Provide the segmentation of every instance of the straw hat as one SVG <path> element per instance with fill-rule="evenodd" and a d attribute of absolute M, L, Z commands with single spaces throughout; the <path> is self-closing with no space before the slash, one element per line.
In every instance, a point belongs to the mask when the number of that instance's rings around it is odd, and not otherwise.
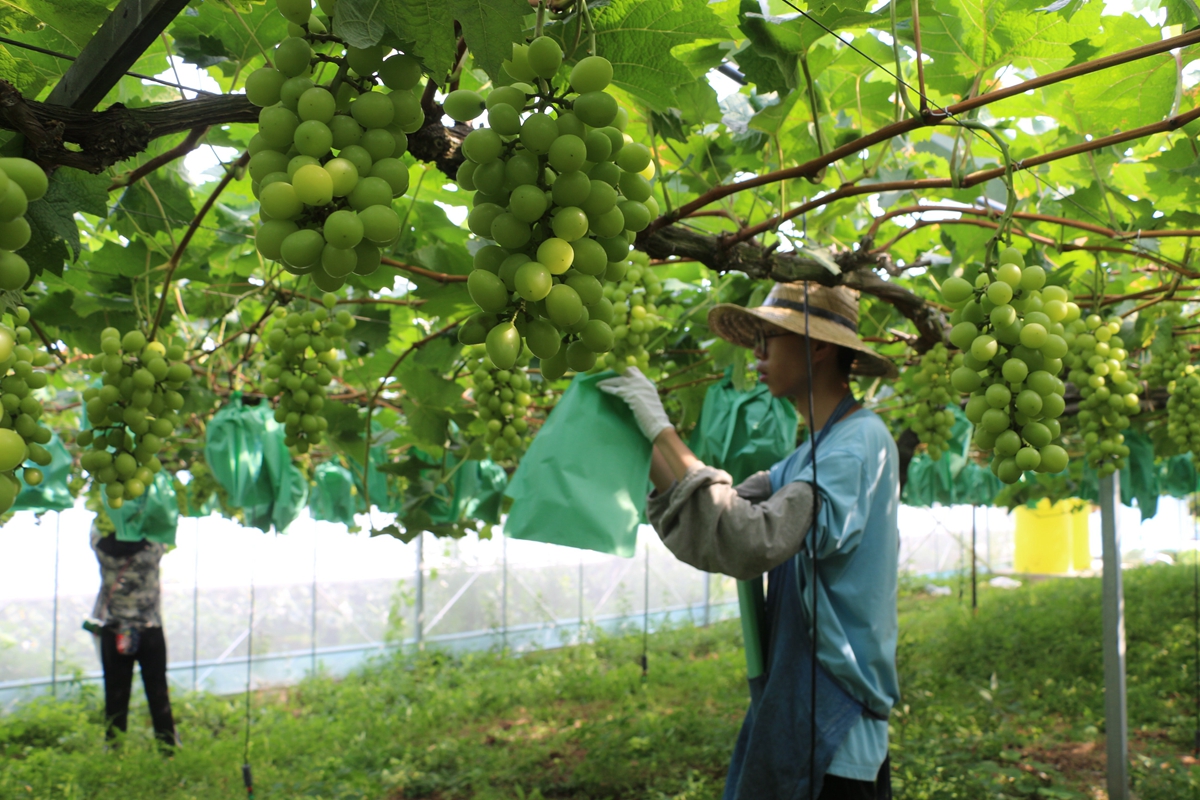
<path fill-rule="evenodd" d="M 817 340 L 828 342 L 854 350 L 858 355 L 851 369 L 852 373 L 865 376 L 893 378 L 899 374 L 893 362 L 878 354 L 858 336 L 858 293 L 843 286 L 828 287 L 812 283 L 808 284 L 806 305 L 806 291 L 804 282 L 775 284 L 762 306 L 746 308 L 733 304 L 717 304 L 708 315 L 708 327 L 717 335 L 737 345 L 749 348 L 753 347 L 756 333 L 763 328 L 777 327 L 802 335 L 806 334 L 806 307 L 808 335 Z"/>

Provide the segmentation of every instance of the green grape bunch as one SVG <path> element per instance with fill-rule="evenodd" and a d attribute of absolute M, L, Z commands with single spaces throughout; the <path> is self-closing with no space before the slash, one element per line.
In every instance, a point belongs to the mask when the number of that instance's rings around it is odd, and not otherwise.
<path fill-rule="evenodd" d="M 87 370 L 100 378 L 100 386 L 89 387 L 82 395 L 87 422 L 92 427 L 77 436 L 78 445 L 89 449 L 81 456 L 81 465 L 104 489 L 110 508 L 121 508 L 125 499 L 136 499 L 144 493 L 162 467 L 158 455 L 181 422 L 179 411 L 185 406 L 181 390 L 193 372 L 184 361 L 184 346 L 150 341 L 140 331 L 134 330 L 122 334 L 114 327 L 101 331 L 101 353 L 94 355 L 87 364 Z"/>
<path fill-rule="evenodd" d="M 1168 384 L 1168 394 L 1167 409 L 1168 413 L 1167 430 L 1169 438 L 1181 452 L 1191 452 L 1196 463 L 1200 466 L 1200 415 L 1196 412 L 1200 404 L 1200 375 L 1190 363 L 1181 369 L 1181 374 Z"/>
<path fill-rule="evenodd" d="M 47 466 L 52 458 L 44 446 L 51 440 L 51 431 L 38 423 L 44 411 L 42 403 L 33 393 L 48 386 L 48 375 L 40 369 L 49 363 L 50 355 L 43 349 L 30 347 L 31 331 L 26 325 L 30 317 L 28 309 L 22 306 L 12 309 L 0 325 L 0 514 L 11 507 L 23 484 L 36 487 L 43 481 L 43 475 L 38 466 Z M 36 466 L 24 466 L 31 460 Z"/>
<path fill-rule="evenodd" d="M 500 369 L 513 369 L 525 348 L 541 361 L 542 375 L 552 381 L 569 370 L 588 371 L 616 345 L 614 307 L 618 294 L 605 296 L 605 284 L 618 284 L 635 268 L 628 259 L 633 238 L 659 214 L 650 179 L 654 174 L 650 149 L 623 134 L 628 116 L 606 90 L 612 79 L 612 65 L 600 56 L 587 56 L 570 68 L 568 90 L 555 94 L 550 84 L 562 68 L 562 51 L 554 40 L 540 36 L 527 45 L 516 45 L 504 68 L 517 81 L 538 81 L 539 90 L 524 82 L 493 88 L 486 97 L 462 89 L 448 94 L 443 107 L 450 117 L 465 123 L 487 113 L 488 126 L 475 129 L 461 145 L 465 160 L 455 178 L 462 189 L 475 192 L 467 222 L 472 233 L 488 242 L 476 252 L 467 290 L 481 310 L 460 328 L 459 339 L 465 345 L 485 344 L 489 358 Z"/>
<path fill-rule="evenodd" d="M 278 0 L 279 12 L 288 19 L 291 36 L 277 45 L 270 66 L 254 71 L 246 80 L 247 99 L 260 108 L 259 129 L 249 143 L 249 171 L 255 196 L 259 199 L 261 223 L 256 232 L 257 251 L 266 259 L 279 262 L 292 275 L 308 275 L 321 291 L 337 291 L 351 274 L 369 275 L 379 268 L 382 249 L 399 239 L 401 221 L 391 202 L 409 189 L 409 172 L 401 158 L 408 146 L 407 134 L 420 130 L 425 118 L 415 91 L 422 77 L 419 62 L 405 53 L 387 56 L 384 47 L 343 47 L 323 35 L 335 10 L 334 3 L 322 4 L 326 19 L 314 14 L 309 0 Z"/>
<path fill-rule="evenodd" d="M 1150 359 L 1140 366 L 1139 377 L 1146 382 L 1147 386 L 1152 388 L 1167 387 L 1172 381 L 1184 376 L 1186 367 L 1191 363 L 1191 352 L 1185 339 L 1173 334 L 1173 328 L 1182 327 L 1185 323 L 1181 314 L 1176 312 L 1162 318 L 1159 322 L 1155 339 L 1150 348 Z"/>
<path fill-rule="evenodd" d="M 1200 465 L 1200 415 L 1195 411 L 1200 404 L 1200 375 L 1191 361 L 1191 352 L 1185 338 L 1173 334 L 1171 330 L 1184 324 L 1182 316 L 1176 313 L 1162 320 L 1151 351 L 1151 359 L 1142 367 L 1141 375 L 1150 387 L 1165 387 L 1168 393 L 1167 408 L 1167 435 L 1180 452 L 1190 452 Z M 1169 341 L 1158 339 L 1165 336 L 1169 337 Z"/>
<path fill-rule="evenodd" d="M 657 303 L 662 294 L 662 285 L 650 266 L 648 254 L 634 250 L 628 259 L 629 269 L 614 283 L 607 283 L 604 288 L 604 298 L 612 303 L 614 347 L 604 358 L 604 364 L 607 368 L 620 370 L 634 365 L 644 372 L 649 368 L 649 353 L 646 348 L 655 329 L 663 324 Z"/>
<path fill-rule="evenodd" d="M 530 392 L 533 386 L 525 370 L 528 364 L 528 354 L 522 354 L 511 369 L 499 369 L 489 357 L 485 345 L 475 345 L 468 348 L 466 366 L 470 376 L 472 395 L 477 407 L 478 420 L 467 431 L 482 439 L 490 458 L 497 462 L 512 459 L 518 459 L 531 442 L 527 417 L 532 400 Z"/>
<path fill-rule="evenodd" d="M 29 244 L 32 232 L 25 215 L 29 203 L 43 197 L 48 189 L 48 178 L 42 168 L 32 161 L 22 158 L 0 158 L 0 290 L 14 291 L 23 289 L 30 279 L 31 273 L 27 261 L 16 252 Z"/>
<path fill-rule="evenodd" d="M 981 451 L 993 453 L 991 469 L 1002 482 L 1015 483 L 1027 469 L 1054 474 L 1066 468 L 1069 455 L 1057 441 L 1062 433 L 1059 418 L 1065 409 L 1064 382 L 1058 377 L 1069 349 L 1064 325 L 1078 320 L 1082 313 L 1065 288 L 1047 284 L 1044 270 L 1038 265 L 1025 266 L 1021 252 L 1009 246 L 1000 253 L 999 265 L 982 270 L 973 284 L 961 277 L 949 277 L 942 285 L 942 296 L 952 308 L 949 342 L 962 351 L 961 364 L 950 375 L 955 390 L 970 395 L 964 413 L 976 427 L 974 442 Z"/>
<path fill-rule="evenodd" d="M 915 414 L 909 424 L 919 440 L 927 446 L 928 453 L 933 460 L 940 460 L 949 443 L 950 433 L 954 423 L 954 414 L 946 406 L 954 400 L 949 368 L 961 366 L 962 356 L 957 354 L 952 360 L 945 344 L 939 343 L 923 354 L 912 379 L 914 395 L 917 401 Z"/>
<path fill-rule="evenodd" d="M 1071 349 L 1065 361 L 1069 370 L 1068 379 L 1078 387 L 1081 399 L 1077 419 L 1083 438 L 1088 464 L 1104 477 L 1124 467 L 1129 451 L 1121 432 L 1129 426 L 1129 416 L 1139 412 L 1139 385 L 1132 377 L 1125 363 L 1128 355 L 1117 335 L 1121 328 L 1120 319 L 1103 319 L 1096 313 L 1075 321 L 1067 326 L 1066 339 Z"/>
<path fill-rule="evenodd" d="M 263 369 L 263 393 L 275 401 L 274 419 L 284 425 L 285 444 L 300 453 L 307 453 L 311 446 L 321 443 L 328 424 L 321 412 L 326 401 L 326 388 L 339 371 L 341 360 L 338 351 L 345 348 L 345 333 L 356 325 L 349 311 L 330 312 L 337 302 L 336 294 L 326 293 L 319 308 L 291 314 L 286 308 L 276 308 L 265 341 L 272 354 Z"/>

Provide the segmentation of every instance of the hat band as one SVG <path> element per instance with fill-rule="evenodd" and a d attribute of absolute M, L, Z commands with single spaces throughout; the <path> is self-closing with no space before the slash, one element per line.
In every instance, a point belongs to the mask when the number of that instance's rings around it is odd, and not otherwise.
<path fill-rule="evenodd" d="M 847 317 L 824 308 L 813 307 L 803 302 L 797 302 L 775 297 L 769 297 L 763 302 L 763 307 L 781 307 L 826 319 L 846 328 L 857 335 L 858 331 L 857 325 Z"/>

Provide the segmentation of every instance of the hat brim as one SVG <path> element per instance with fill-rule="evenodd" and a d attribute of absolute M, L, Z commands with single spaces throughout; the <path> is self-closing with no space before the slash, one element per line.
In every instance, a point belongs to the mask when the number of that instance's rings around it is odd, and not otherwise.
<path fill-rule="evenodd" d="M 800 335 L 806 335 L 853 350 L 858 354 L 851 368 L 851 374 L 892 379 L 898 376 L 898 370 L 891 360 L 881 356 L 849 329 L 835 322 L 813 315 L 806 319 L 804 314 L 787 308 L 766 306 L 747 308 L 733 304 L 718 304 L 709 311 L 708 327 L 716 335 L 739 346 L 753 349 L 757 332 L 768 326 L 778 327 Z"/>

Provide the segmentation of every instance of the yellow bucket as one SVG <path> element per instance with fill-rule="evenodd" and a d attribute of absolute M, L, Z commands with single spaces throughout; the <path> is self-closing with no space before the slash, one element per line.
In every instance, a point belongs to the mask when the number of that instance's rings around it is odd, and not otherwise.
<path fill-rule="evenodd" d="M 1053 503 L 1043 497 L 1034 508 L 1023 506 L 1016 508 L 1014 568 L 1018 573 L 1060 575 L 1091 569 L 1088 522 L 1091 504 L 1074 498 Z"/>

